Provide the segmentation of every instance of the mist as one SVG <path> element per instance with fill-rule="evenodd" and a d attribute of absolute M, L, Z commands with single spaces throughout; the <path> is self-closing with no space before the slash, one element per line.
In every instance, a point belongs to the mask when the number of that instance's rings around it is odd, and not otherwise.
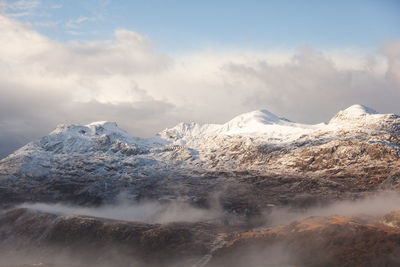
<path fill-rule="evenodd" d="M 148 223 L 157 223 L 186 222 L 190 223 L 221 220 L 220 219 L 229 217 L 228 211 L 224 211 L 218 199 L 213 199 L 211 207 L 207 209 L 195 207 L 186 202 L 175 200 L 166 202 L 162 202 L 151 200 L 134 203 L 127 200 L 122 193 L 116 203 L 95 207 L 88 207 L 76 206 L 59 203 L 55 204 L 41 203 L 25 203 L 18 206 L 20 208 L 26 208 L 59 215 L 80 215 L 91 216 L 110 219 L 132 221 Z M 265 209 L 262 213 L 263 219 L 257 223 L 261 226 L 273 226 L 281 224 L 288 224 L 294 221 L 313 216 L 324 216 L 337 215 L 342 216 L 360 214 L 375 216 L 381 216 L 393 210 L 400 209 L 400 194 L 393 191 L 384 191 L 366 195 L 362 198 L 354 200 L 340 200 L 334 201 L 329 204 L 313 206 L 305 209 L 300 209 L 287 206 L 276 206 L 271 209 Z M 243 220 L 236 220 L 237 223 L 243 224 Z M 234 215 L 231 214 L 231 221 L 236 222 L 233 219 Z"/>
<path fill-rule="evenodd" d="M 31 204 L 26 203 L 19 206 L 21 208 L 26 208 L 59 215 L 78 215 L 91 216 L 110 219 L 131 221 L 149 223 L 155 223 L 190 222 L 209 221 L 214 220 L 222 216 L 222 212 L 219 208 L 207 209 L 196 208 L 186 203 L 178 201 L 173 201 L 166 203 L 161 203 L 154 201 L 147 201 L 134 204 L 122 201 L 116 204 L 110 205 L 106 205 L 99 207 L 88 207 L 74 206 L 62 204 L 30 203 Z"/>
<path fill-rule="evenodd" d="M 314 207 L 302 210 L 295 210 L 290 207 L 276 207 L 269 211 L 264 213 L 267 225 L 272 226 L 280 224 L 286 224 L 312 216 L 324 216 L 337 215 L 341 216 L 361 214 L 375 216 L 382 216 L 391 211 L 400 209 L 400 193 L 393 191 L 384 191 L 370 194 L 362 198 L 354 200 L 338 200 L 326 205 Z"/>

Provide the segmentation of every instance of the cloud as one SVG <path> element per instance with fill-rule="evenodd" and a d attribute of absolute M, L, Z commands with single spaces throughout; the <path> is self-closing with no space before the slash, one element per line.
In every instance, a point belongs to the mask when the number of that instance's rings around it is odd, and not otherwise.
<path fill-rule="evenodd" d="M 400 40 L 396 40 L 396 41 L 387 42 L 384 47 L 384 52 L 387 57 L 389 66 L 386 75 L 389 81 L 393 82 L 397 87 L 396 88 L 397 90 L 400 86 Z"/>
<path fill-rule="evenodd" d="M 60 204 L 32 203 L 34 204 L 26 203 L 19 206 L 19 207 L 42 211 L 55 214 L 68 215 L 72 214 L 77 215 L 93 216 L 97 217 L 121 220 L 133 221 L 149 223 L 160 223 L 183 222 L 203 222 L 217 219 L 222 217 L 222 212 L 218 209 L 203 209 L 194 207 L 184 202 L 174 201 L 166 203 L 161 203 L 154 201 L 149 201 L 141 203 L 131 203 L 126 201 L 122 201 L 112 205 L 105 205 L 98 207 L 87 207 L 71 206 Z"/>
<path fill-rule="evenodd" d="M 117 121 L 122 127 L 139 136 L 154 134 L 154 129 L 162 126 L 167 127 L 168 116 L 173 117 L 174 106 L 166 101 L 155 99 L 139 86 L 133 77 L 135 73 L 155 73 L 167 67 L 170 61 L 168 57 L 155 51 L 147 37 L 126 31 L 116 31 L 116 39 L 112 41 L 62 44 L 48 39 L 23 25 L 3 16 L 0 20 L 0 42 L 4 44 L 0 48 L 0 66 L 2 70 L 0 74 L 0 138 L 1 156 L 8 154 L 28 141 L 43 135 L 60 123 L 89 123 L 90 121 L 105 120 Z"/>
<path fill-rule="evenodd" d="M 58 9 L 63 7 L 64 6 L 60 4 L 56 4 L 49 7 L 53 9 Z"/>
<path fill-rule="evenodd" d="M 7 8 L 11 10 L 29 10 L 37 8 L 40 4 L 40 1 L 30 0 L 29 1 L 23 0 L 19 0 L 21 1 L 16 1 L 7 5 Z"/>
<path fill-rule="evenodd" d="M 354 50 L 332 50 L 320 51 L 310 47 L 290 51 L 231 49 L 222 50 L 214 49 L 169 55 L 161 51 L 146 35 L 123 29 L 116 29 L 112 40 L 61 43 L 50 39 L 36 32 L 27 26 L 5 16 L 0 16 L 0 67 L 2 71 L 0 77 L 0 158 L 26 142 L 46 134 L 59 123 L 86 123 L 99 120 L 112 120 L 136 136 L 148 136 L 182 121 L 196 121 L 202 123 L 222 123 L 243 112 L 264 108 L 295 121 L 314 123 L 328 120 L 340 109 L 355 103 L 365 104 L 381 112 L 400 113 L 397 101 L 400 97 L 400 41 L 387 41 L 380 52 L 370 53 Z M 81 16 L 80 23 L 88 20 Z"/>
<path fill-rule="evenodd" d="M 335 201 L 327 205 L 312 207 L 306 210 L 295 210 L 288 207 L 281 207 L 275 208 L 265 214 L 266 221 L 269 227 L 281 224 L 286 224 L 313 216 L 332 216 L 330 215 L 349 216 L 359 214 L 374 216 L 383 216 L 390 212 L 398 209 L 398 203 L 400 203 L 400 196 L 397 192 L 391 191 L 381 191 L 374 193 L 365 195 L 364 197 L 354 200 L 341 200 Z"/>
<path fill-rule="evenodd" d="M 32 24 L 38 27 L 47 28 L 52 28 L 56 29 L 58 24 L 60 24 L 60 21 L 40 21 L 42 22 L 37 21 Z"/>
<path fill-rule="evenodd" d="M 400 97 L 399 87 L 387 76 L 388 70 L 393 69 L 391 61 L 387 57 L 395 57 L 384 53 L 361 55 L 347 51 L 341 52 L 335 51 L 318 51 L 312 48 L 305 48 L 290 52 L 270 51 L 210 51 L 194 52 L 176 57 L 174 66 L 156 77 L 144 77 L 139 83 L 150 91 L 163 85 L 164 90 L 157 93 L 168 99 L 177 106 L 187 106 L 194 120 L 202 122 L 225 122 L 235 115 L 255 109 L 265 108 L 278 115 L 283 116 L 295 121 L 313 123 L 327 121 L 340 109 L 345 108 L 355 103 L 360 103 L 371 106 L 379 111 L 399 113 L 400 109 L 394 100 Z"/>
<path fill-rule="evenodd" d="M 382 112 L 399 112 L 400 110 L 391 99 L 398 99 L 400 95 L 399 87 L 391 81 L 387 75 L 393 67 L 393 63 L 389 60 L 387 70 L 381 73 L 384 63 L 378 63 L 383 55 L 375 55 L 375 61 L 370 60 L 367 66 L 361 65 L 356 68 L 341 68 L 337 62 L 326 53 L 319 52 L 311 48 L 305 48 L 293 55 L 287 63 L 276 66 L 265 61 L 253 62 L 232 62 L 224 65 L 225 74 L 233 79 L 231 80 L 232 86 L 237 88 L 241 84 L 246 87 L 246 94 L 242 96 L 241 105 L 251 107 L 261 107 L 266 106 L 274 112 L 280 112 L 285 111 L 283 115 L 293 120 L 310 123 L 321 121 L 326 121 L 341 108 L 345 108 L 355 103 L 361 103 L 374 108 Z M 393 72 L 398 73 L 398 69 Z"/>
<path fill-rule="evenodd" d="M 71 20 L 70 20 L 65 24 L 66 28 L 71 29 L 78 29 L 80 28 L 80 24 L 84 22 L 93 22 L 97 21 L 97 18 L 95 17 L 89 17 L 81 16 L 75 19 Z"/>
<path fill-rule="evenodd" d="M 29 0 L 31 1 L 23 0 L 17 1 L 9 3 L 5 0 L 0 0 L 0 14 L 8 13 L 8 16 L 13 17 L 22 17 L 31 15 L 33 10 L 37 9 L 41 4 L 41 2 L 36 0 Z"/>

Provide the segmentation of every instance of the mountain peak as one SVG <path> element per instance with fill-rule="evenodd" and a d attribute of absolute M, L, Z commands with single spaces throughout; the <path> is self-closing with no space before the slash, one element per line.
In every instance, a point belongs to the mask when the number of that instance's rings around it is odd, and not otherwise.
<path fill-rule="evenodd" d="M 88 127 L 93 133 L 100 134 L 107 134 L 116 133 L 126 135 L 127 133 L 122 129 L 118 126 L 116 122 L 104 121 L 96 121 L 98 122 L 93 122 L 85 126 Z"/>
<path fill-rule="evenodd" d="M 363 105 L 357 104 L 355 104 L 344 110 L 342 112 L 348 115 L 353 116 L 359 116 L 366 115 L 377 114 L 377 112 L 373 109 Z"/>
<path fill-rule="evenodd" d="M 235 135 L 239 134 L 248 135 L 265 135 L 274 132 L 281 131 L 283 127 L 291 126 L 295 126 L 295 124 L 284 118 L 279 117 L 265 109 L 261 109 L 239 115 L 234 118 L 226 123 L 221 125 L 217 128 L 213 128 L 213 131 L 220 134 Z"/>
<path fill-rule="evenodd" d="M 329 123 L 333 123 L 342 121 L 357 120 L 363 118 L 364 118 L 369 115 L 379 114 L 375 111 L 375 110 L 366 106 L 358 104 L 356 104 L 351 106 L 344 110 L 339 111 L 331 120 Z"/>
<path fill-rule="evenodd" d="M 249 124 L 255 123 L 266 124 L 278 124 L 283 121 L 288 121 L 287 119 L 281 118 L 272 113 L 265 109 L 261 109 L 239 115 L 234 118 L 227 123 L 228 124 L 232 125 L 236 125 L 240 128 L 241 128 Z"/>
<path fill-rule="evenodd" d="M 91 127 L 89 126 L 98 126 L 107 128 L 114 127 L 118 127 L 118 126 L 116 122 L 104 121 L 95 121 L 97 122 L 93 122 L 85 126 Z"/>
<path fill-rule="evenodd" d="M 35 142 L 35 145 L 41 149 L 48 152 L 65 153 L 91 153 L 94 151 L 100 151 L 104 152 L 108 151 L 125 153 L 136 153 L 139 147 L 144 147 L 148 144 L 141 139 L 131 135 L 122 129 L 114 122 L 102 121 L 93 122 L 86 125 L 68 124 L 70 125 L 62 124 L 58 125 L 55 130 L 48 135 Z"/>
<path fill-rule="evenodd" d="M 98 122 L 93 122 L 86 125 L 66 124 L 61 124 L 57 125 L 56 129 L 49 134 L 58 134 L 62 133 L 67 134 L 84 134 L 96 135 L 103 134 L 118 133 L 122 133 L 126 134 L 126 132 L 120 128 L 118 126 L 115 122 L 103 121 L 96 121 Z"/>
<path fill-rule="evenodd" d="M 208 135 L 264 135 L 273 132 L 279 131 L 279 127 L 283 127 L 293 123 L 286 119 L 279 117 L 265 109 L 261 109 L 238 115 L 229 121 L 223 124 L 208 124 L 200 125 L 196 123 L 181 123 L 170 129 L 166 129 L 159 134 L 168 139 L 183 139 Z"/>

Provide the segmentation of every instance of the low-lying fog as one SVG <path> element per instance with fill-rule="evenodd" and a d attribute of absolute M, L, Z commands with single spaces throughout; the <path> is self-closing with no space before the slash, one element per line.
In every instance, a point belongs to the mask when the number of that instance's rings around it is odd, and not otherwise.
<path fill-rule="evenodd" d="M 133 204 L 128 202 L 123 201 L 113 205 L 106 205 L 99 207 L 88 207 L 72 206 L 61 204 L 46 204 L 42 203 L 28 204 L 23 204 L 18 207 L 37 210 L 50 213 L 64 215 L 85 215 L 111 219 L 152 223 L 188 222 L 206 221 L 215 219 L 221 216 L 221 211 L 218 209 L 202 209 L 194 207 L 189 204 L 182 202 L 174 201 L 167 203 L 161 203 L 153 201 L 149 201 L 142 203 L 137 203 Z"/>
<path fill-rule="evenodd" d="M 360 214 L 376 216 L 381 216 L 393 210 L 400 209 L 400 194 L 392 191 L 385 191 L 366 196 L 364 198 L 355 200 L 337 201 L 328 205 L 315 207 L 300 211 L 289 208 L 276 208 L 266 215 L 268 219 L 268 224 L 273 225 L 290 223 L 290 222 L 312 216 L 344 215 Z"/>
<path fill-rule="evenodd" d="M 187 203 L 176 201 L 161 203 L 154 201 L 147 201 L 134 204 L 121 197 L 116 204 L 97 207 L 89 207 L 71 206 L 63 204 L 26 203 L 19 206 L 20 207 L 32 209 L 55 214 L 66 215 L 85 215 L 112 219 L 143 222 L 148 223 L 192 222 L 209 221 L 221 218 L 226 215 L 217 201 L 213 208 L 205 209 L 197 208 Z M 352 201 L 337 201 L 328 205 L 309 208 L 304 210 L 295 210 L 290 207 L 275 207 L 270 210 L 266 210 L 263 214 L 264 222 L 267 226 L 290 223 L 295 220 L 299 220 L 311 216 L 344 215 L 357 214 L 361 214 L 378 216 L 400 208 L 400 194 L 393 192 L 387 191 L 374 194 L 364 198 Z"/>

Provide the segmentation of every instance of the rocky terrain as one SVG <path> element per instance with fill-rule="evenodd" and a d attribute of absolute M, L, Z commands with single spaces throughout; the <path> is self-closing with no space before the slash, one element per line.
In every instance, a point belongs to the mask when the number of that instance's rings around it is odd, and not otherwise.
<path fill-rule="evenodd" d="M 294 212 L 303 212 L 316 207 L 326 207 L 340 201 L 367 199 L 377 193 L 391 191 L 397 194 L 400 186 L 400 116 L 393 114 L 379 114 L 366 106 L 354 105 L 336 114 L 329 122 L 312 125 L 295 123 L 264 110 L 255 111 L 240 115 L 225 124 L 210 124 L 182 123 L 147 139 L 132 136 L 111 122 L 98 122 L 87 125 L 60 125 L 48 135 L 23 147 L 0 161 L 0 202 L 2 213 L 0 220 L 0 246 L 9 247 L 7 258 L 23 253 L 38 256 L 38 262 L 70 266 L 102 266 L 114 266 L 112 262 L 122 266 L 241 266 L 253 262 L 253 266 L 264 266 L 271 258 L 270 266 L 398 266 L 399 243 L 398 213 L 357 215 L 334 213 L 316 217 L 284 220 L 275 225 L 273 213 L 278 209 L 287 209 Z M 35 209 L 28 205 L 35 203 L 57 204 L 93 208 L 107 206 L 118 208 L 122 200 L 124 210 L 130 205 L 144 205 L 149 202 L 165 205 L 181 203 L 195 210 L 196 219 L 181 217 L 166 222 L 135 219 L 128 221 L 122 216 L 119 220 L 101 219 L 102 215 L 89 216 Z M 67 255 L 71 253 L 81 260 L 73 263 L 50 257 L 61 249 Z M 397 197 L 390 202 L 394 210 L 400 207 Z M 239 250 L 244 261 L 231 261 Z"/>
<path fill-rule="evenodd" d="M 74 215 L 62 216 L 24 209 L 15 209 L 0 215 L 0 247 L 7 248 L 0 251 L 0 266 L 72 266 L 78 267 L 89 266 L 185 266 L 199 267 L 240 266 L 398 266 L 400 262 L 400 211 L 394 211 L 382 217 L 365 215 L 313 217 L 269 228 L 241 231 L 205 223 L 192 223 L 148 224 Z"/>
<path fill-rule="evenodd" d="M 399 211 L 394 211 L 382 217 L 376 217 L 363 215 L 349 216 L 310 217 L 306 219 L 264 230 L 240 233 L 236 235 L 214 254 L 208 266 L 270 266 L 314 266 L 398 266 L 400 262 L 400 230 L 396 225 L 398 221 Z M 233 255 L 242 255 L 238 259 Z"/>

